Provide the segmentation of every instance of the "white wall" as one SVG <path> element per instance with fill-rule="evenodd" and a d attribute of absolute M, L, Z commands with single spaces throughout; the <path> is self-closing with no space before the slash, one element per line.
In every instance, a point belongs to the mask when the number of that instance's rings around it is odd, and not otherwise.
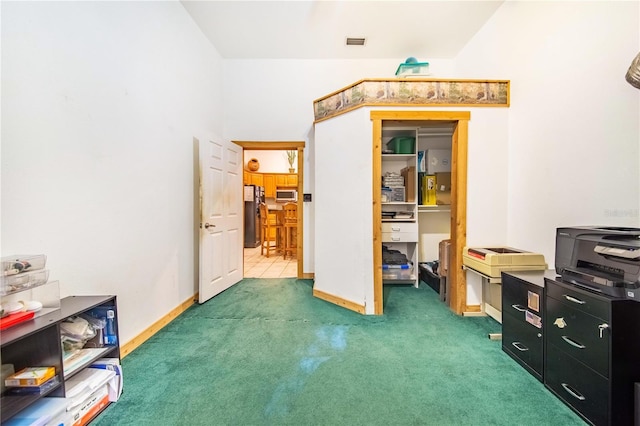
<path fill-rule="evenodd" d="M 560 226 L 591 225 L 638 226 L 640 114 L 638 91 L 624 81 L 624 74 L 639 49 L 639 2 L 526 2 L 510 1 L 505 3 L 456 58 L 456 77 L 511 79 L 511 106 L 508 111 L 508 155 L 505 162 L 493 166 L 507 169 L 507 179 L 494 181 L 491 190 L 508 191 L 507 224 L 490 220 L 482 238 L 471 238 L 474 226 L 468 225 L 472 244 L 499 243 L 543 253 L 550 267 L 554 266 L 555 248 L 555 229 Z M 485 152 L 486 159 L 496 155 L 504 159 L 504 152 Z M 504 214 L 497 205 L 495 212 L 501 218 Z M 469 186 L 480 184 L 469 178 Z M 470 165 L 475 155 L 470 151 Z M 485 211 L 489 218 L 494 211 Z"/>
<path fill-rule="evenodd" d="M 259 161 L 259 166 L 258 173 L 289 173 L 290 164 L 289 164 L 286 150 L 244 150 L 244 164 L 246 170 L 246 164 L 250 159 L 255 158 Z M 293 169 L 297 168 L 297 156 L 293 164 Z"/>
<path fill-rule="evenodd" d="M 61 281 L 61 295 L 112 294 L 118 295 L 121 339 L 125 343 L 194 294 L 193 136 L 203 139 L 222 134 L 222 60 L 178 2 L 2 2 L 2 212 L 1 233 L 2 255 L 46 253 L 52 280 Z"/>
<path fill-rule="evenodd" d="M 314 194 L 314 170 L 313 101 L 365 78 L 393 78 L 397 68 L 406 58 L 387 60 L 224 60 L 225 138 L 232 140 L 268 141 L 275 140 L 301 140 L 306 142 L 304 164 L 304 192 Z M 314 201 L 304 203 L 304 273 L 314 273 Z M 430 61 L 430 71 L 436 76 L 449 76 L 452 70 L 452 61 L 422 56 L 417 51 L 416 56 L 422 61 Z"/>

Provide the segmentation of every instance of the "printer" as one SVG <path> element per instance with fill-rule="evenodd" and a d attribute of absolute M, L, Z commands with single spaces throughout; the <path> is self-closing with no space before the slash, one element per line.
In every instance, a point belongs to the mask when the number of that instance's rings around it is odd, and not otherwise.
<path fill-rule="evenodd" d="M 640 300 L 640 228 L 612 227 L 564 227 L 556 229 L 555 266 L 556 272 L 561 278 L 565 282 L 597 292 L 616 297 L 623 297 Z"/>

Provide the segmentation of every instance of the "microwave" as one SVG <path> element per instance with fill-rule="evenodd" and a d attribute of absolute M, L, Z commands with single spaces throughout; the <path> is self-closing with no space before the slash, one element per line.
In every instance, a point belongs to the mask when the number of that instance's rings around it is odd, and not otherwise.
<path fill-rule="evenodd" d="M 276 195 L 275 193 L 276 202 L 297 202 L 298 197 L 297 196 L 297 190 L 295 189 L 276 189 Z"/>

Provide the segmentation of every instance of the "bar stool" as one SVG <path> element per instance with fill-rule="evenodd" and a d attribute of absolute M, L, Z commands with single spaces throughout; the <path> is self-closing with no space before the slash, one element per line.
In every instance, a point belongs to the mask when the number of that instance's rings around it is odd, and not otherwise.
<path fill-rule="evenodd" d="M 283 208 L 284 242 L 285 243 L 283 256 L 285 260 L 289 252 L 292 259 L 297 251 L 296 239 L 297 221 L 297 203 L 290 202 L 285 204 Z"/>
<path fill-rule="evenodd" d="M 270 218 L 268 209 L 265 203 L 260 203 L 259 207 L 261 226 L 261 255 L 264 255 L 265 248 L 267 259 L 270 255 L 270 250 L 275 252 L 282 250 L 278 245 L 278 240 L 282 234 L 283 226 L 275 219 Z"/>

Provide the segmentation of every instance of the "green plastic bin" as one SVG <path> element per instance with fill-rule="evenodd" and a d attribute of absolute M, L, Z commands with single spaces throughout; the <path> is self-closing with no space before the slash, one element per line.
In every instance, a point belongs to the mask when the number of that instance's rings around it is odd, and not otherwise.
<path fill-rule="evenodd" d="M 387 142 L 387 149 L 393 151 L 394 154 L 414 154 L 415 138 L 413 137 L 395 137 Z"/>

